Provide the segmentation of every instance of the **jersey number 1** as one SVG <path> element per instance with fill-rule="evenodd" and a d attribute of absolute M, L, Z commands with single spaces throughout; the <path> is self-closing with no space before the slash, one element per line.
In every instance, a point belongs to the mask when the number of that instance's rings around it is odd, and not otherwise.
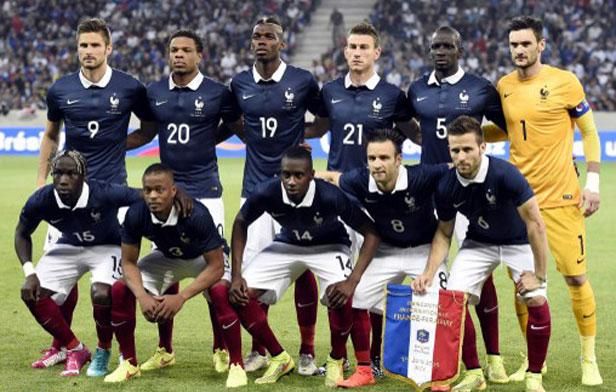
<path fill-rule="evenodd" d="M 526 121 L 524 120 L 520 120 L 522 127 L 523 136 L 523 140 L 526 141 L 527 139 Z"/>

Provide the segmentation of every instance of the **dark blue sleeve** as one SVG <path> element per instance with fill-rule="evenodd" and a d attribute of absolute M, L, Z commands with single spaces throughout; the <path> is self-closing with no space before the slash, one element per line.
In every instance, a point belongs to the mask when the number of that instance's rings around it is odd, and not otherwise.
<path fill-rule="evenodd" d="M 142 236 L 141 222 L 141 205 L 134 205 L 128 209 L 127 213 L 126 213 L 124 222 L 122 226 L 122 243 L 131 244 L 135 245 L 140 244 Z"/>
<path fill-rule="evenodd" d="M 508 169 L 505 175 L 501 177 L 500 182 L 503 187 L 510 196 L 515 205 L 519 207 L 535 195 L 534 194 L 530 186 L 525 178 L 517 168 L 510 164 L 507 164 Z"/>
<path fill-rule="evenodd" d="M 197 246 L 203 254 L 204 253 L 219 248 L 223 247 L 225 243 L 223 239 L 220 236 L 217 230 L 210 213 L 205 207 L 202 213 L 195 214 L 191 219 L 194 232 L 200 240 Z"/>
<path fill-rule="evenodd" d="M 139 189 L 127 187 L 127 186 L 116 184 L 106 184 L 102 190 L 110 201 L 116 206 L 119 207 L 128 206 L 140 200 L 141 200 L 141 192 Z"/>
<path fill-rule="evenodd" d="M 449 193 L 445 188 L 446 181 L 441 181 L 438 185 L 435 194 L 435 200 L 438 218 L 441 221 L 445 222 L 450 221 L 456 217 L 456 211 L 452 204 L 452 200 L 448 196 Z"/>
<path fill-rule="evenodd" d="M 154 121 L 154 116 L 150 109 L 149 102 L 147 96 L 147 91 L 144 85 L 140 81 L 135 80 L 136 85 L 133 104 L 132 111 L 141 121 Z"/>
<path fill-rule="evenodd" d="M 314 114 L 318 114 L 321 109 L 321 95 L 319 87 L 317 82 L 312 74 L 309 80 L 308 95 L 307 94 L 308 103 L 307 107 L 310 112 Z"/>
<path fill-rule="evenodd" d="M 319 105 L 316 112 L 313 112 L 313 114 L 317 115 L 322 118 L 328 118 L 329 114 L 327 108 L 327 97 L 326 88 L 323 88 L 320 93 L 319 96 Z"/>
<path fill-rule="evenodd" d="M 236 100 L 231 91 L 230 88 L 225 88 L 222 94 L 221 104 L 220 108 L 222 120 L 227 123 L 232 123 L 238 120 L 241 116 L 241 111 L 237 104 Z"/>
<path fill-rule="evenodd" d="M 413 86 L 414 85 L 410 85 L 408 90 L 407 97 L 407 102 L 409 110 L 409 114 L 413 117 L 417 117 L 417 114 L 413 105 L 415 101 L 415 95 L 412 88 Z"/>
<path fill-rule="evenodd" d="M 440 179 L 450 170 L 448 164 L 444 163 L 442 164 L 423 164 L 424 172 L 430 183 L 435 185 L 439 183 Z"/>
<path fill-rule="evenodd" d="M 362 227 L 367 224 L 372 223 L 372 220 L 352 201 L 339 190 L 336 195 L 336 211 L 339 211 L 338 215 L 350 227 L 359 232 Z"/>
<path fill-rule="evenodd" d="M 411 109 L 410 103 L 405 93 L 400 89 L 397 98 L 394 116 L 394 121 L 406 121 L 410 120 L 413 116 Z"/>
<path fill-rule="evenodd" d="M 484 111 L 484 116 L 489 120 L 493 122 L 506 132 L 507 131 L 506 124 L 502 107 L 499 95 L 497 91 L 491 83 L 486 82 L 487 97 L 486 101 L 486 105 Z"/>
<path fill-rule="evenodd" d="M 52 122 L 58 122 L 62 120 L 63 116 L 62 112 L 58 105 L 56 84 L 54 84 L 48 91 L 46 98 L 47 108 L 48 106 L 47 113 L 47 119 Z"/>
<path fill-rule="evenodd" d="M 344 193 L 351 201 L 359 206 L 362 206 L 361 199 L 365 196 L 361 190 L 362 182 L 365 178 L 360 174 L 363 169 L 354 169 L 348 172 L 342 174 L 339 179 L 339 187 Z"/>
<path fill-rule="evenodd" d="M 248 225 L 249 225 L 261 216 L 265 211 L 264 206 L 267 202 L 268 195 L 266 193 L 267 189 L 257 189 L 252 195 L 248 197 L 242 206 L 240 212 Z"/>
<path fill-rule="evenodd" d="M 40 191 L 38 191 L 30 197 L 22 209 L 20 215 L 19 219 L 19 223 L 29 232 L 33 232 L 38 226 L 42 219 L 41 213 L 43 209 L 42 203 L 41 202 Z"/>

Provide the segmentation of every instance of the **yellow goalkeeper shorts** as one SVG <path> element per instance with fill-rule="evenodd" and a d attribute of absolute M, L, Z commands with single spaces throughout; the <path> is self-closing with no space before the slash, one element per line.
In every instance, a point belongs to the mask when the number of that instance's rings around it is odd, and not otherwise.
<path fill-rule="evenodd" d="M 563 276 L 573 276 L 585 274 L 587 270 L 586 235 L 584 217 L 581 210 L 575 205 L 569 205 L 561 207 L 542 209 L 541 213 L 545 222 L 549 247 L 556 262 L 557 269 Z"/>

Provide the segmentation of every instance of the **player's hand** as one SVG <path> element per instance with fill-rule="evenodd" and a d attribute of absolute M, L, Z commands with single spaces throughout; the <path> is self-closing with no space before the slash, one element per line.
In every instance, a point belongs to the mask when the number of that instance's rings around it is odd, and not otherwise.
<path fill-rule="evenodd" d="M 154 297 L 158 301 L 158 306 L 155 312 L 155 317 L 157 321 L 168 321 L 174 317 L 181 309 L 185 301 L 184 297 L 179 294 L 174 294 L 172 295 L 165 295 L 158 297 Z"/>
<path fill-rule="evenodd" d="M 36 274 L 30 274 L 26 279 L 21 289 L 21 297 L 24 302 L 29 303 L 33 303 L 39 300 L 40 296 L 41 287 L 40 286 L 40 282 Z"/>
<path fill-rule="evenodd" d="M 411 286 L 414 292 L 418 293 L 419 294 L 425 294 L 428 288 L 432 286 L 433 277 L 428 276 L 428 274 L 423 273 L 417 277 L 411 282 Z"/>
<path fill-rule="evenodd" d="M 352 282 L 347 279 L 347 280 L 335 283 L 328 286 L 326 292 L 328 303 L 330 308 L 338 308 L 342 306 L 352 297 L 356 287 L 357 283 Z"/>
<path fill-rule="evenodd" d="M 245 280 L 242 276 L 238 278 L 233 278 L 229 291 L 229 299 L 232 304 L 243 306 L 247 305 L 249 301 L 248 288 Z"/>
<path fill-rule="evenodd" d="M 583 213 L 585 217 L 588 217 L 595 213 L 599 208 L 600 204 L 600 194 L 591 191 L 587 189 L 584 189 L 582 195 L 580 202 L 578 206 L 580 208 L 585 208 Z"/>
<path fill-rule="evenodd" d="M 520 278 L 516 283 L 516 291 L 521 295 L 527 294 L 526 293 L 541 287 L 542 283 L 536 276 L 533 272 L 525 271 L 521 274 Z"/>
<path fill-rule="evenodd" d="M 181 187 L 177 187 L 177 192 L 174 200 L 174 204 L 179 211 L 182 217 L 187 217 L 191 215 L 193 208 L 193 198 L 188 195 Z"/>
<path fill-rule="evenodd" d="M 155 297 L 149 294 L 145 294 L 137 299 L 139 303 L 142 313 L 146 319 L 151 322 L 157 322 L 156 315 L 156 311 L 159 305 L 159 301 L 155 299 Z"/>

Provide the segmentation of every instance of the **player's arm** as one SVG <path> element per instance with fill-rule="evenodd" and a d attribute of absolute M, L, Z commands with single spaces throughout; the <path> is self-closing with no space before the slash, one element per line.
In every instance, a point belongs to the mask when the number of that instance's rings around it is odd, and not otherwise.
<path fill-rule="evenodd" d="M 203 253 L 203 257 L 206 263 L 206 266 L 195 279 L 178 294 L 170 295 L 163 295 L 156 313 L 156 318 L 166 320 L 173 318 L 181 309 L 185 302 L 198 294 L 202 293 L 222 278 L 224 271 L 224 255 L 223 248 L 221 247 Z"/>
<path fill-rule="evenodd" d="M 137 148 L 142 146 L 148 143 L 156 136 L 157 132 L 157 126 L 156 122 L 150 121 L 141 121 L 140 128 L 130 133 L 127 137 L 126 145 L 126 149 L 129 150 Z"/>
<path fill-rule="evenodd" d="M 534 259 L 535 273 L 533 274 L 527 271 L 522 274 L 520 281 L 516 282 L 516 288 L 521 294 L 539 287 L 546 282 L 547 270 L 547 252 L 548 246 L 545 225 L 540 213 L 539 206 L 535 197 L 532 197 L 517 208 L 519 214 L 526 225 L 527 232 Z"/>
<path fill-rule="evenodd" d="M 133 244 L 122 242 L 121 249 L 121 255 L 123 274 L 123 279 L 139 303 L 142 313 L 147 320 L 152 322 L 156 321 L 156 310 L 158 306 L 158 301 L 149 293 L 145 290 L 139 269 L 137 265 L 140 249 L 140 243 Z"/>
<path fill-rule="evenodd" d="M 419 293 L 425 293 L 427 288 L 431 286 L 434 275 L 445 258 L 448 254 L 454 230 L 455 222 L 455 218 L 448 221 L 443 221 L 439 220 L 438 226 L 432 241 L 431 246 L 430 253 L 423 273 L 416 278 L 411 284 L 413 289 L 414 290 Z"/>
<path fill-rule="evenodd" d="M 494 123 L 488 123 L 481 126 L 484 136 L 485 141 L 489 143 L 493 143 L 507 141 L 508 137 L 507 132 Z"/>
<path fill-rule="evenodd" d="M 32 263 L 32 240 L 31 236 L 37 226 L 25 225 L 20 221 L 17 226 L 15 232 L 14 245 L 17 256 L 24 272 L 26 278 L 21 290 L 21 297 L 24 302 L 36 302 L 39 298 L 41 289 L 39 280 L 34 270 L 34 267 Z"/>
<path fill-rule="evenodd" d="M 586 181 L 579 207 L 584 207 L 584 216 L 588 217 L 598 210 L 600 205 L 599 183 L 600 175 L 600 161 L 601 157 L 599 136 L 592 112 L 589 110 L 579 117 L 575 118 L 575 122 L 581 133 L 585 157 L 587 164 L 587 170 Z"/>
<path fill-rule="evenodd" d="M 330 122 L 328 117 L 315 116 L 313 122 L 305 124 L 305 139 L 314 138 L 319 138 L 323 136 L 330 128 Z"/>
<path fill-rule="evenodd" d="M 235 121 L 229 122 L 222 122 L 217 129 L 216 140 L 216 145 L 230 138 L 235 134 L 245 143 L 245 137 L 243 117 L 241 117 Z"/>
<path fill-rule="evenodd" d="M 339 181 L 342 174 L 341 172 L 333 171 L 315 171 L 315 177 L 318 178 L 322 179 L 337 186 L 339 186 Z"/>
<path fill-rule="evenodd" d="M 232 261 L 232 273 L 231 271 L 232 279 L 231 286 L 229 290 L 229 298 L 232 303 L 243 305 L 248 304 L 248 290 L 245 279 L 241 275 L 243 255 L 247 240 L 247 232 L 249 224 L 244 217 L 241 210 L 239 211 L 235 218 L 232 229 L 231 247 Z"/>
<path fill-rule="evenodd" d="M 413 119 L 405 121 L 396 121 L 394 130 L 395 129 L 397 130 L 414 143 L 420 146 L 422 141 L 421 135 L 421 131 L 418 123 Z"/>
<path fill-rule="evenodd" d="M 63 121 L 53 121 L 47 120 L 45 130 L 41 142 L 39 156 L 39 161 L 37 179 L 37 189 L 45 185 L 46 180 L 51 168 L 51 161 L 57 152 L 59 144 L 60 129 Z"/>

